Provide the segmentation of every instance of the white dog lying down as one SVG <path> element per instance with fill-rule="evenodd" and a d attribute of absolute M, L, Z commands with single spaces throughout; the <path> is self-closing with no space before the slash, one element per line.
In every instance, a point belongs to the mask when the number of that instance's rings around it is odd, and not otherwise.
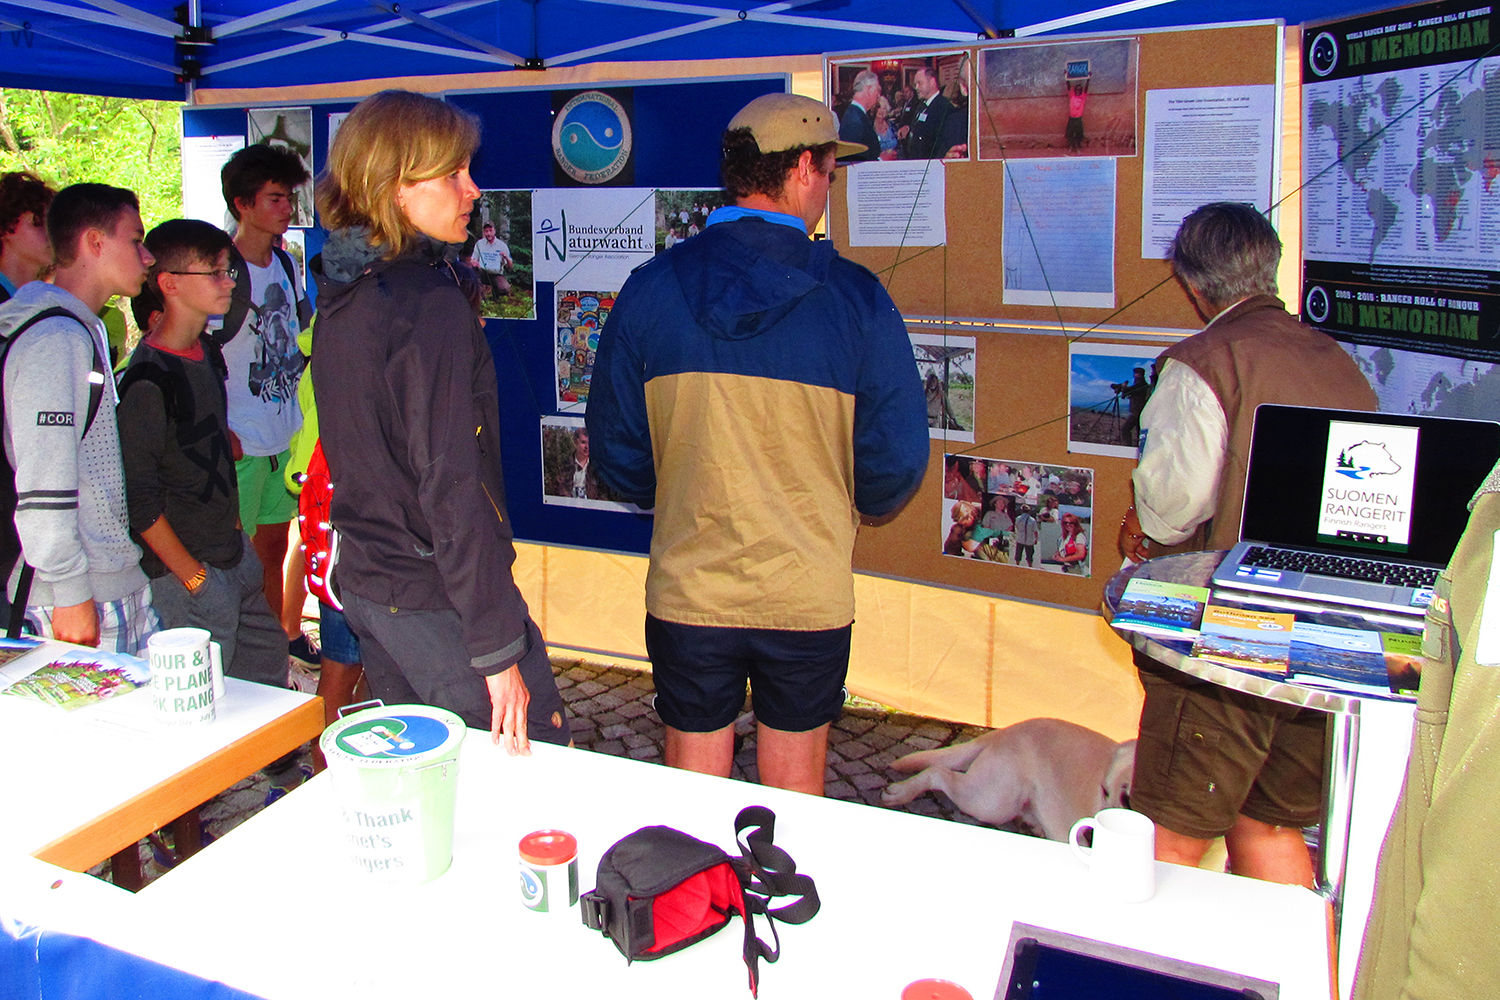
<path fill-rule="evenodd" d="M 885 805 L 901 805 L 930 790 L 942 790 L 964 813 L 997 827 L 1017 818 L 1049 840 L 1065 841 L 1073 823 L 1106 807 L 1127 806 L 1134 765 L 1135 740 L 1118 744 L 1102 734 L 1067 721 L 1037 717 L 983 735 L 972 741 L 944 748 L 914 753 L 893 761 L 892 768 L 921 773 L 887 787 L 881 795 Z"/>

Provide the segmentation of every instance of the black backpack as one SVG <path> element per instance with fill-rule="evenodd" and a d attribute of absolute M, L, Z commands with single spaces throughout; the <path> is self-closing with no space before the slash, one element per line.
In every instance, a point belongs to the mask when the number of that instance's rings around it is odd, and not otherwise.
<path fill-rule="evenodd" d="M 236 247 L 230 246 L 230 266 L 234 272 L 236 281 L 229 311 L 224 315 L 220 329 L 210 332 L 210 336 L 221 349 L 238 334 L 251 308 L 252 283 L 247 263 Z M 286 251 L 278 247 L 272 247 L 273 257 L 279 261 L 295 290 L 300 293 L 295 299 L 299 329 L 305 330 L 311 320 L 312 312 L 303 288 L 298 284 L 296 268 L 292 259 Z"/>
<path fill-rule="evenodd" d="M 102 401 L 104 381 L 109 377 L 109 366 L 101 355 L 94 334 L 69 310 L 62 307 L 51 307 L 33 315 L 0 341 L 0 420 L 3 420 L 6 370 L 5 365 L 10 349 L 22 333 L 38 323 L 51 318 L 64 317 L 72 319 L 85 329 L 93 346 L 93 364 L 90 375 L 89 401 L 86 419 L 80 439 L 91 427 Z M 11 571 L 22 555 L 20 539 L 15 526 L 15 515 L 18 503 L 14 469 L 4 448 L 0 446 L 0 580 L 8 580 Z M 14 639 L 20 634 L 34 572 L 30 564 L 23 564 L 12 606 L 6 636 Z"/>

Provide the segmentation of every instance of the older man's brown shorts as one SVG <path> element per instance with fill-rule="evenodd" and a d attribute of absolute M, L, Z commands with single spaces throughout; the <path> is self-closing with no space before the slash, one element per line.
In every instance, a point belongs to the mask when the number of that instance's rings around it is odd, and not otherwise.
<path fill-rule="evenodd" d="M 1190 678 L 1137 654 L 1136 662 L 1145 691 L 1131 792 L 1131 806 L 1169 830 L 1193 838 L 1212 839 L 1230 831 L 1239 814 L 1275 826 L 1303 827 L 1316 823 L 1321 814 L 1327 714 L 1278 703 Z"/>

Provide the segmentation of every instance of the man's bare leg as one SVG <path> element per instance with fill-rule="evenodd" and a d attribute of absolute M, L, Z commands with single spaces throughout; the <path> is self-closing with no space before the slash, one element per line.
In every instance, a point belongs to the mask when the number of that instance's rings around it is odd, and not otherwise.
<path fill-rule="evenodd" d="M 829 724 L 804 732 L 790 732 L 773 729 L 762 723 L 757 723 L 757 761 L 761 784 L 820 796 L 824 794 L 824 784 Z"/>
<path fill-rule="evenodd" d="M 1155 831 L 1155 858 L 1160 861 L 1194 867 L 1199 865 L 1212 841 L 1207 839 L 1192 838 L 1172 831 L 1157 823 Z"/>
<path fill-rule="evenodd" d="M 1314 875 L 1310 853 L 1299 828 L 1276 826 L 1239 815 L 1235 826 L 1225 835 L 1230 861 L 1230 871 L 1239 875 L 1280 883 L 1314 887 Z"/>
<path fill-rule="evenodd" d="M 671 767 L 729 778 L 733 761 L 734 727 L 732 723 L 718 730 L 704 733 L 686 732 L 665 726 L 665 763 Z"/>

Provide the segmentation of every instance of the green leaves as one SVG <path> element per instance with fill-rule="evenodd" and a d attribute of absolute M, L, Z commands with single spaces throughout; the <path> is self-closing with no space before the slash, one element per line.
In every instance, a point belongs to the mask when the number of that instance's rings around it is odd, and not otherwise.
<path fill-rule="evenodd" d="M 181 106 L 174 103 L 40 91 L 0 89 L 0 171 L 30 170 L 58 189 L 76 182 L 93 181 L 129 188 L 138 194 L 146 227 L 181 215 Z"/>

